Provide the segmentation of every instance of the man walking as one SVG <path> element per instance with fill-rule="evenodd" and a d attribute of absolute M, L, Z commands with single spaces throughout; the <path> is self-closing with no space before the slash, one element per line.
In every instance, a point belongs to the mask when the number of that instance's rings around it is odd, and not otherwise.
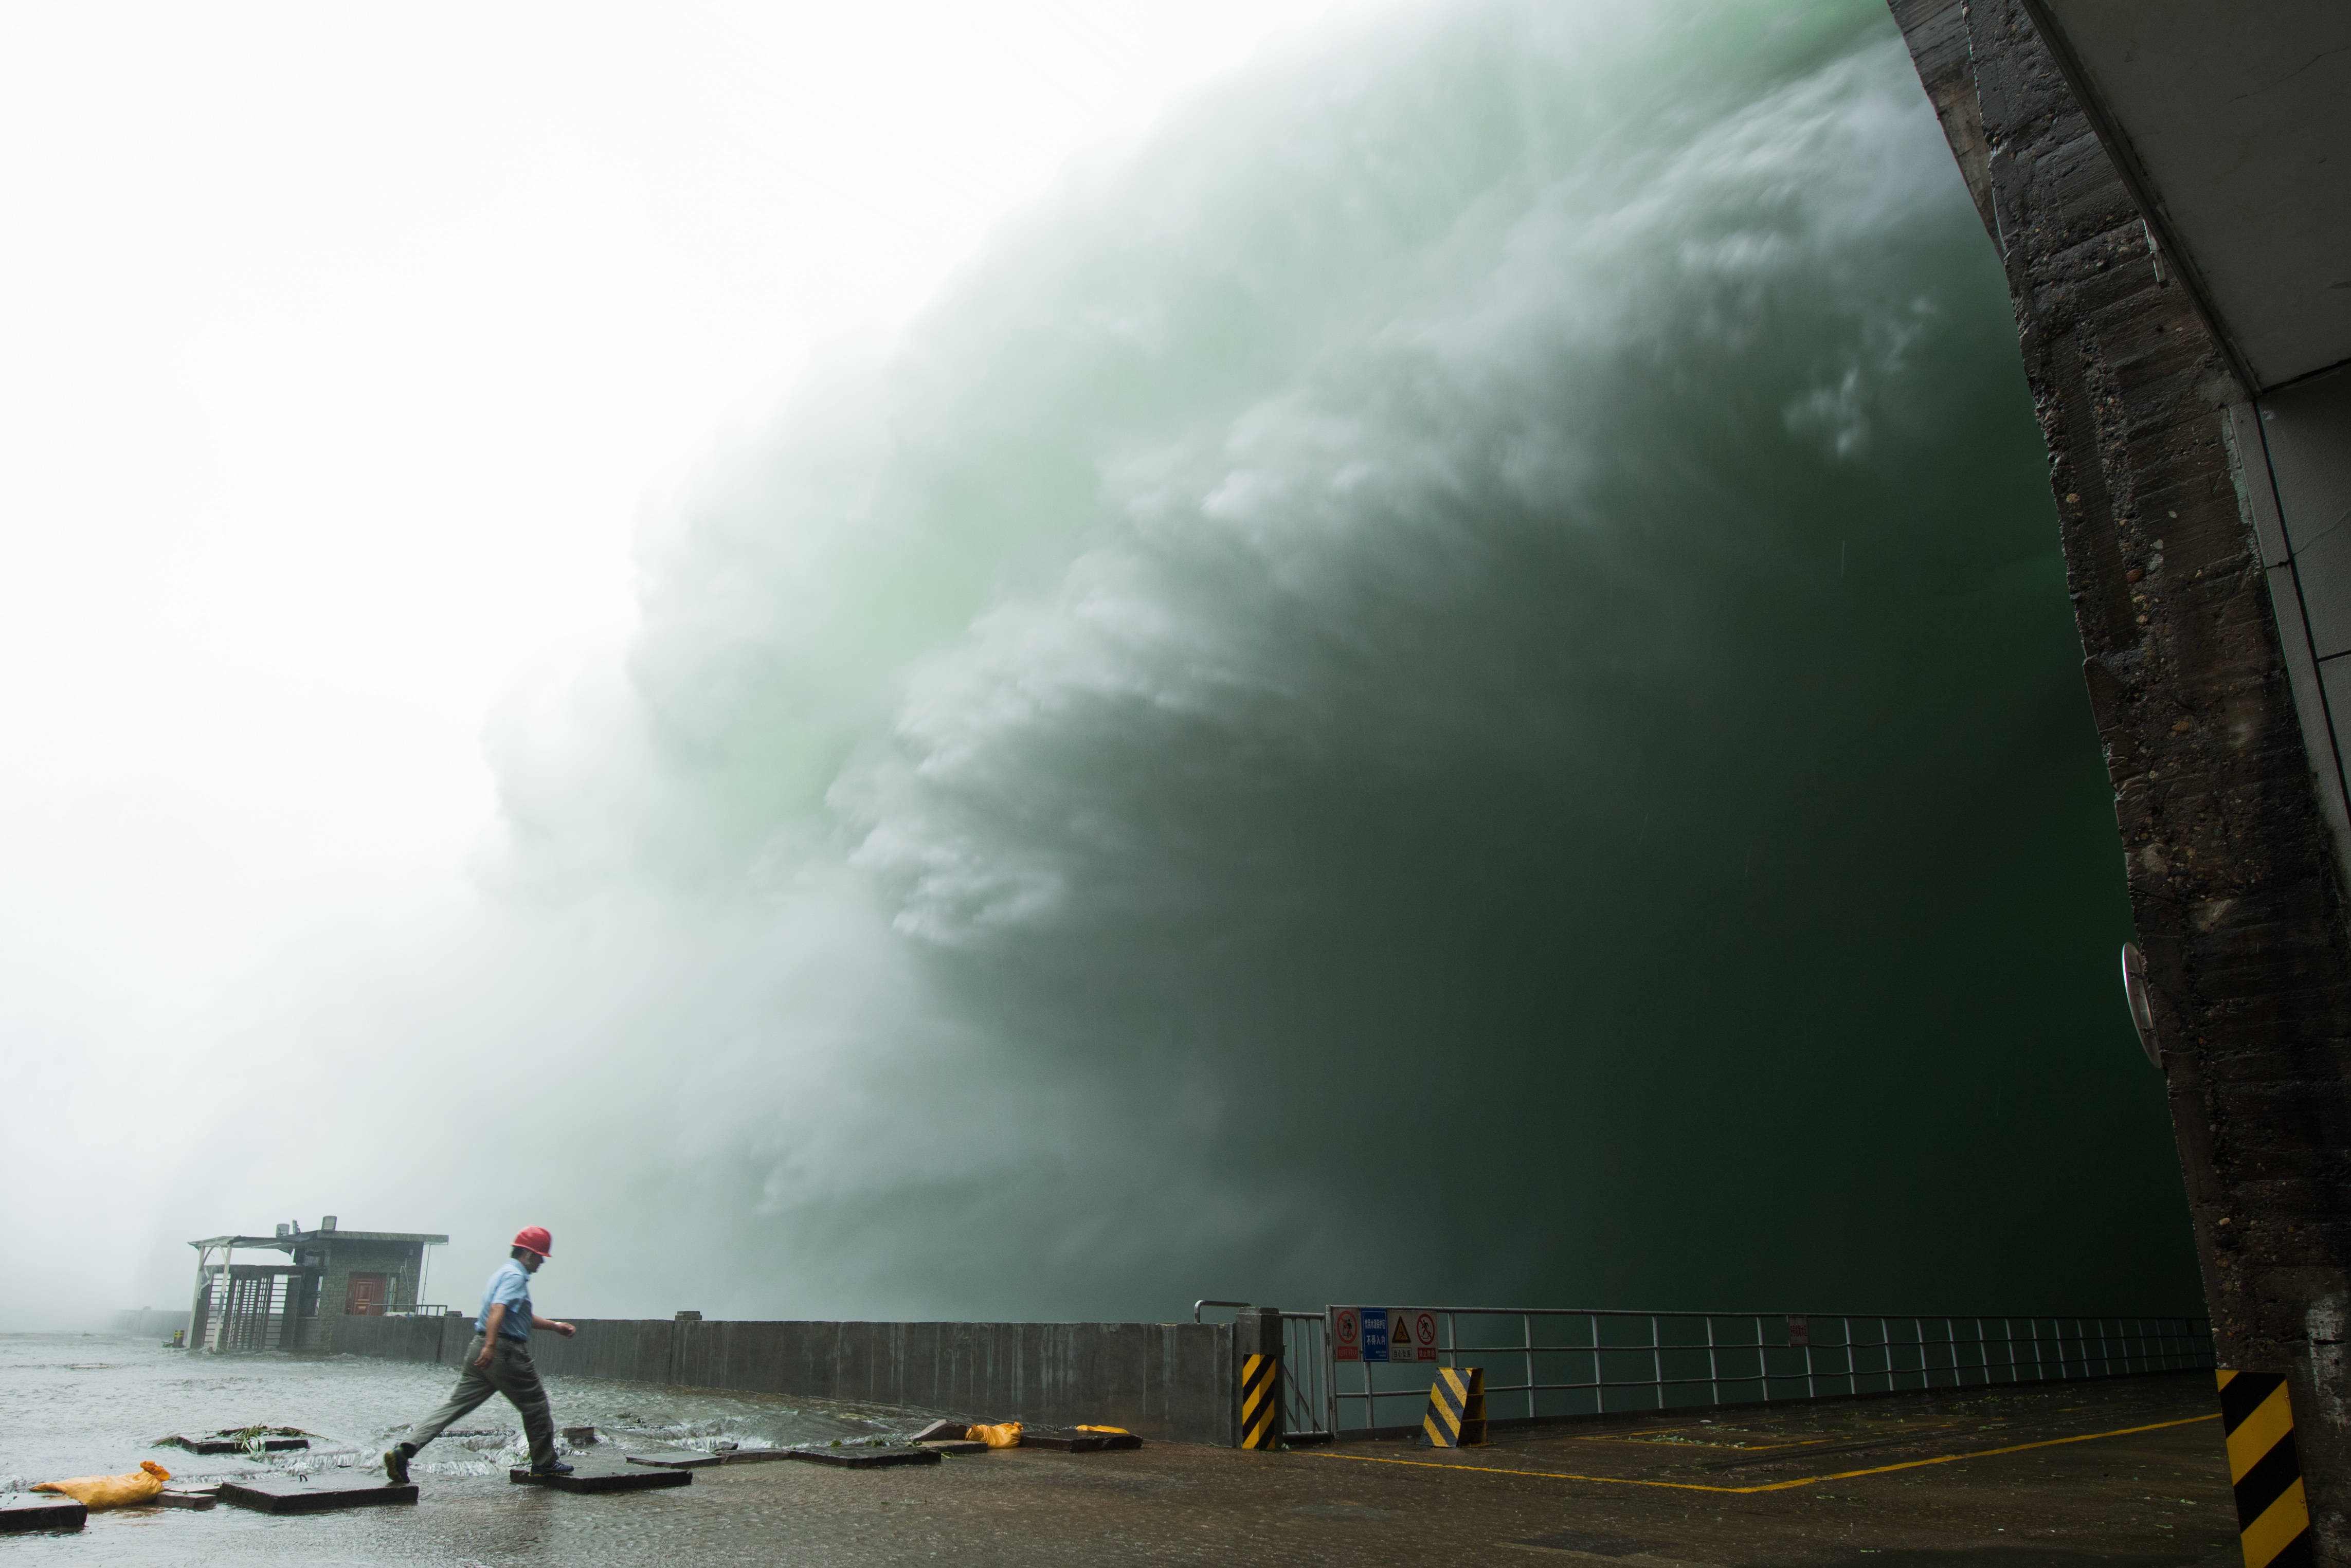
<path fill-rule="evenodd" d="M 476 1325 L 477 1334 L 456 1387 L 444 1405 L 414 1426 L 383 1457 L 383 1468 L 392 1483 L 406 1483 L 412 1457 L 454 1422 L 475 1409 L 495 1394 L 504 1394 L 520 1413 L 529 1447 L 531 1475 L 569 1475 L 573 1467 L 557 1461 L 551 1408 L 528 1349 L 532 1328 L 547 1329 L 569 1337 L 577 1333 L 573 1324 L 535 1315 L 529 1293 L 530 1279 L 551 1254 L 551 1236 L 546 1228 L 532 1225 L 516 1235 L 509 1258 L 487 1283 Z"/>

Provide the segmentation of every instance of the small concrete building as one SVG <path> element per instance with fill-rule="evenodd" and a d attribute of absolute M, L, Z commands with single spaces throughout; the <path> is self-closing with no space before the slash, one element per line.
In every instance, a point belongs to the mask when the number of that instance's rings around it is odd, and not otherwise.
<path fill-rule="evenodd" d="M 302 1229 L 298 1222 L 279 1224 L 272 1236 L 228 1235 L 193 1240 L 200 1260 L 189 1318 L 188 1345 L 207 1351 L 332 1350 L 336 1321 L 344 1316 L 438 1315 L 441 1306 L 423 1304 L 429 1248 L 447 1243 L 446 1235 L 343 1230 L 330 1215 L 314 1229 Z M 238 1250 L 278 1254 L 281 1260 L 238 1262 L 234 1254 Z"/>

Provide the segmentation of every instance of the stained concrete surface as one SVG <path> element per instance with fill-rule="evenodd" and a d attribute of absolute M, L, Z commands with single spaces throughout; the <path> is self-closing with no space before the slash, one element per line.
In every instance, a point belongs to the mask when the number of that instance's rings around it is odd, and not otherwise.
<path fill-rule="evenodd" d="M 300 1519 L 158 1511 L 97 1516 L 81 1537 L 17 1538 L 11 1563 L 386 1564 L 891 1563 L 935 1560 L 968 1564 L 1235 1563 L 1610 1563 L 1642 1568 L 1679 1563 L 1739 1568 L 2076 1568 L 2235 1563 L 2238 1552 L 2209 1375 L 2192 1374 L 2020 1390 L 1917 1396 L 1669 1419 L 1631 1417 L 1500 1435 L 1491 1448 L 1450 1454 L 1388 1441 L 1265 1455 L 1173 1445 L 1095 1454 L 1003 1450 L 915 1469 L 855 1471 L 792 1463 L 701 1470 L 689 1490 L 610 1498 L 569 1496 L 472 1477 L 432 1480 L 417 1508 Z"/>

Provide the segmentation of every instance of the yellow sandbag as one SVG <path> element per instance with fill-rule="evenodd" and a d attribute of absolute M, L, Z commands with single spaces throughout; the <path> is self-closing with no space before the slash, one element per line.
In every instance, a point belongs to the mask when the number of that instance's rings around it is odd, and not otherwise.
<path fill-rule="evenodd" d="M 1127 1429 L 1110 1426 L 1081 1425 L 1074 1429 L 1079 1431 L 1133 1436 Z"/>
<path fill-rule="evenodd" d="M 1008 1448 L 1019 1445 L 1023 1426 L 1020 1422 L 1008 1422 L 991 1425 L 976 1425 L 967 1429 L 967 1440 L 983 1441 L 992 1448 Z"/>
<path fill-rule="evenodd" d="M 170 1472 L 153 1461 L 141 1461 L 140 1470 L 120 1475 L 85 1477 L 37 1484 L 30 1490 L 65 1494 L 94 1511 L 149 1501 L 160 1493 L 170 1478 Z"/>

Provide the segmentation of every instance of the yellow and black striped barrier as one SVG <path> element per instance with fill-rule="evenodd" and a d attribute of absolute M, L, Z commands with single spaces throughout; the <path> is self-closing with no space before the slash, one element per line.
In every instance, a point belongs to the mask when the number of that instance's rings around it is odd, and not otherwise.
<path fill-rule="evenodd" d="M 2246 1568 L 2305 1568 L 2315 1562 L 2306 1499 L 2293 1434 L 2293 1417 L 2286 1382 L 2281 1375 L 2217 1370 L 2224 1434 Z"/>
<path fill-rule="evenodd" d="M 1487 1444 L 1487 1418 L 1482 1368 L 1439 1368 L 1437 1382 L 1432 1385 L 1428 1412 L 1424 1419 L 1423 1436 L 1429 1447 L 1456 1448 Z"/>
<path fill-rule="evenodd" d="M 1251 1354 L 1246 1358 L 1242 1374 L 1241 1404 L 1242 1448 L 1265 1449 L 1280 1447 L 1281 1433 L 1276 1418 L 1280 1409 L 1280 1358 L 1271 1355 Z"/>

